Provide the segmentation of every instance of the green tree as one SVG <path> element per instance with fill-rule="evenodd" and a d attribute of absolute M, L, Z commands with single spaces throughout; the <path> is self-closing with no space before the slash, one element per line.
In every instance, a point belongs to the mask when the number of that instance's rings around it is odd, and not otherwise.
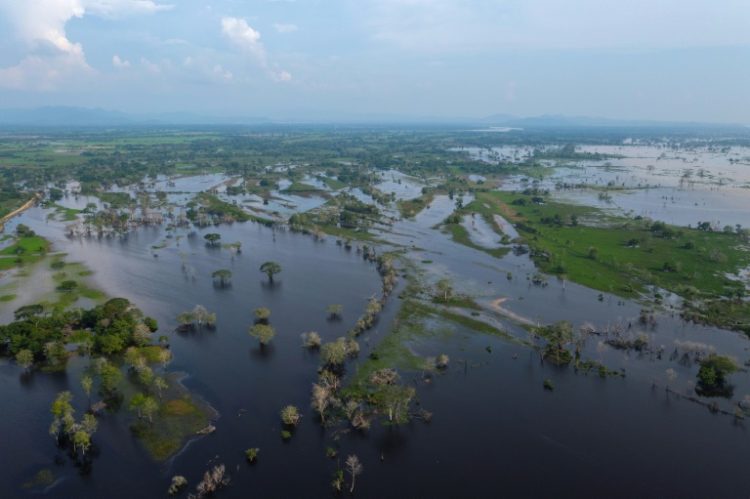
<path fill-rule="evenodd" d="M 220 243 L 221 235 L 217 233 L 209 233 L 203 236 L 206 241 L 206 245 L 210 247 L 216 247 L 220 245 Z"/>
<path fill-rule="evenodd" d="M 269 319 L 271 315 L 271 311 L 269 308 L 265 307 L 260 307 L 255 309 L 254 313 L 256 320 L 263 322 L 267 322 Z"/>
<path fill-rule="evenodd" d="M 27 372 L 33 364 L 34 360 L 34 356 L 32 352 L 28 349 L 24 349 L 19 351 L 16 355 L 16 362 Z"/>
<path fill-rule="evenodd" d="M 274 278 L 274 275 L 280 273 L 282 270 L 281 266 L 279 263 L 272 261 L 267 261 L 262 264 L 259 269 L 261 272 L 265 273 L 268 277 L 269 282 L 273 282 Z"/>
<path fill-rule="evenodd" d="M 280 412 L 280 416 L 283 423 L 288 426 L 297 426 L 301 420 L 301 415 L 297 407 L 293 405 L 286 405 Z"/>
<path fill-rule="evenodd" d="M 91 376 L 87 375 L 83 375 L 81 379 L 81 385 L 84 391 L 87 396 L 89 405 L 91 405 L 91 394 L 93 386 L 93 380 Z"/>
<path fill-rule="evenodd" d="M 232 272 L 227 269 L 220 269 L 212 272 L 212 277 L 221 287 L 225 287 L 231 283 L 232 276 Z"/>
<path fill-rule="evenodd" d="M 332 304 L 327 306 L 326 311 L 330 320 L 332 320 L 341 318 L 343 313 L 343 305 L 339 304 Z"/>
<path fill-rule="evenodd" d="M 730 397 L 734 388 L 727 383 L 726 379 L 728 375 L 737 371 L 738 367 L 734 360 L 728 357 L 715 354 L 712 354 L 700 362 L 700 367 L 697 375 L 698 381 L 696 387 L 696 391 L 699 395 L 706 396 L 717 396 Z"/>
<path fill-rule="evenodd" d="M 260 323 L 254 325 L 250 327 L 248 332 L 252 337 L 256 338 L 260 342 L 261 346 L 265 346 L 272 340 L 275 335 L 275 331 L 273 327 L 269 325 Z"/>

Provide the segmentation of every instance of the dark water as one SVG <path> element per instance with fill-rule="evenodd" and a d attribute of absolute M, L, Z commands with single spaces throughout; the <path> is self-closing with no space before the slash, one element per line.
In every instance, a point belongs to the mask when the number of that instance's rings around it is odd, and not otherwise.
<path fill-rule="evenodd" d="M 62 479 L 46 492 L 47 498 L 163 497 L 173 474 L 186 475 L 192 489 L 209 466 L 224 462 L 233 482 L 218 497 L 328 497 L 336 462 L 325 457 L 326 446 L 340 446 L 340 457 L 355 452 L 365 465 L 355 495 L 361 497 L 747 497 L 750 480 L 745 468 L 750 445 L 744 426 L 650 386 L 650 375 L 667 367 L 649 360 L 628 359 L 635 374 L 624 379 L 601 379 L 543 365 L 529 349 L 458 328 L 439 346 L 427 338 L 412 345 L 420 353 L 446 352 L 453 359 L 447 373 L 426 384 L 417 373 L 404 378 L 418 387 L 419 405 L 435 413 L 431 423 L 414 422 L 398 429 L 375 426 L 369 434 L 324 432 L 307 406 L 319 359 L 300 348 L 300 332 L 317 330 L 327 341 L 345 333 L 380 285 L 374 266 L 333 243 L 247 224 L 209 229 L 221 233 L 224 242 L 243 241 L 243 254 L 233 257 L 227 250 L 208 250 L 200 235 L 154 252 L 151 248 L 165 238 L 161 229 L 142 229 L 125 241 L 67 240 L 56 223 L 46 223 L 43 210 L 33 210 L 19 219 L 55 242 L 57 247 L 96 270 L 95 279 L 109 294 L 127 297 L 160 322 L 162 334 L 174 329 L 176 315 L 199 302 L 218 315 L 217 331 L 191 335 L 169 333 L 174 359 L 167 369 L 189 373 L 184 385 L 219 411 L 216 434 L 195 440 L 174 459 L 164 464 L 153 463 L 128 432 L 127 413 L 104 417 L 94 438 L 98 451 L 91 475 L 81 477 L 67 461 L 55 465 L 56 448 L 47 431 L 50 422 L 49 405 L 58 391 L 71 388 L 80 403 L 85 398 L 78 387 L 83 360 L 72 361 L 67 374 L 22 376 L 14 363 L 0 363 L 0 392 L 3 402 L 0 430 L 0 497 L 23 497 L 19 486 L 41 468 L 49 467 Z M 430 249 L 424 253 L 434 260 L 435 271 L 463 275 L 469 287 L 487 286 L 487 298 L 502 293 L 512 297 L 514 311 L 543 319 L 597 320 L 638 313 L 636 305 L 596 300 L 595 292 L 555 283 L 540 291 L 520 278 L 509 282 L 503 277 L 508 268 L 520 274 L 529 267 L 522 258 L 510 257 L 501 261 L 449 242 L 436 232 L 417 235 L 424 227 L 404 225 L 396 228 Z M 269 306 L 277 335 L 265 353 L 246 333 L 254 307 Z M 290 442 L 281 441 L 278 410 L 290 402 L 302 408 L 305 416 Z M 389 326 L 400 302 L 392 297 L 377 327 L 362 338 L 362 358 Z M 284 269 L 275 286 L 268 286 L 257 269 L 262 261 L 278 260 Z M 232 288 L 214 289 L 209 273 L 218 268 L 230 268 L 234 274 Z M 324 309 L 330 303 L 344 303 L 344 321 L 327 322 Z M 249 447 L 261 447 L 258 465 L 248 466 L 242 452 Z M 726 347 L 742 353 L 737 336 L 724 332 Z M 546 392 L 541 385 L 549 377 L 556 389 Z M 671 339 L 671 322 L 658 326 Z M 191 272 L 180 270 L 183 259 Z"/>

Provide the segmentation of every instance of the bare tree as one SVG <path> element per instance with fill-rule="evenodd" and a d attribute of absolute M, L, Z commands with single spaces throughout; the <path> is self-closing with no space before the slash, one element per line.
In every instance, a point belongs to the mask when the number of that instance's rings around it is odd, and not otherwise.
<path fill-rule="evenodd" d="M 351 480 L 350 493 L 354 492 L 356 476 L 362 473 L 363 467 L 359 459 L 356 455 L 349 455 L 345 462 L 345 466 L 347 471 L 351 476 Z"/>

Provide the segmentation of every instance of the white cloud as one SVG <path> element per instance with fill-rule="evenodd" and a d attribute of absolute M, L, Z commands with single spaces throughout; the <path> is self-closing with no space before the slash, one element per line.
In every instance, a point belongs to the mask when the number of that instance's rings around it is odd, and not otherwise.
<path fill-rule="evenodd" d="M 273 26 L 276 31 L 283 34 L 295 32 L 299 29 L 297 25 L 289 23 L 274 23 Z"/>
<path fill-rule="evenodd" d="M 131 67 L 131 63 L 129 61 L 121 59 L 118 55 L 114 55 L 112 59 L 112 63 L 115 68 L 120 69 L 126 69 Z"/>
<path fill-rule="evenodd" d="M 750 3 L 746 0 L 716 0 L 710 3 L 703 0 L 577 0 L 566 2 L 555 0 L 362 0 L 357 2 L 357 13 L 373 39 L 399 48 L 421 52 L 443 53 L 480 49 L 632 49 L 651 49 L 745 45 L 750 43 L 750 32 L 747 28 L 750 17 Z"/>
<path fill-rule="evenodd" d="M 228 39 L 237 47 L 249 54 L 254 58 L 261 68 L 265 70 L 275 81 L 284 82 L 290 81 L 292 77 L 288 71 L 278 69 L 269 65 L 268 58 L 265 47 L 260 40 L 262 35 L 250 26 L 245 19 L 233 17 L 224 17 L 221 21 L 222 33 Z"/>
<path fill-rule="evenodd" d="M 35 88 L 43 90 L 51 90 L 61 81 L 82 71 L 93 72 L 92 68 L 88 65 L 82 45 L 69 39 L 65 29 L 66 25 L 71 19 L 90 14 L 107 17 L 141 13 L 151 13 L 170 8 L 170 6 L 157 3 L 151 0 L 0 0 L 0 14 L 6 17 L 13 29 L 12 35 L 26 46 L 27 54 L 16 65 L 0 69 L 0 85 L 15 88 Z"/>

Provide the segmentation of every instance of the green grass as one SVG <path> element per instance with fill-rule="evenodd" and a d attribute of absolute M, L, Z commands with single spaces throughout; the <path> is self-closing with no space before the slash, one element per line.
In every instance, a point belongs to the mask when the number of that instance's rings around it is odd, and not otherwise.
<path fill-rule="evenodd" d="M 246 212 L 240 207 L 228 202 L 223 201 L 214 195 L 206 193 L 199 193 L 195 198 L 208 214 L 220 216 L 226 215 L 231 216 L 234 220 L 242 222 L 261 217 L 253 217 Z"/>
<path fill-rule="evenodd" d="M 486 253 L 497 258 L 501 258 L 507 254 L 510 250 L 508 247 L 488 248 L 475 244 L 471 239 L 467 229 L 462 225 L 458 223 L 450 223 L 445 224 L 445 228 L 451 236 L 452 240 L 457 243 Z"/>
<path fill-rule="evenodd" d="M 658 299 L 647 295 L 650 285 L 676 293 L 689 301 L 683 316 L 692 320 L 740 330 L 750 334 L 750 303 L 734 298 L 743 292 L 743 284 L 727 277 L 750 265 L 750 252 L 744 236 L 733 233 L 715 232 L 664 225 L 662 230 L 655 231 L 652 222 L 615 216 L 594 208 L 549 201 L 539 204 L 532 202 L 530 196 L 504 192 L 478 193 L 476 200 L 467 208 L 490 213 L 497 213 L 514 222 L 522 238 L 530 247 L 532 259 L 543 272 L 560 275 L 585 286 L 625 297 L 652 301 Z M 525 204 L 516 204 L 522 198 Z M 576 216 L 579 223 L 572 223 Z"/>
<path fill-rule="evenodd" d="M 532 256 L 539 267 L 546 272 L 566 275 L 569 279 L 592 288 L 631 297 L 645 291 L 645 286 L 652 284 L 680 294 L 688 285 L 696 288 L 700 293 L 723 296 L 740 285 L 724 277 L 726 273 L 732 273 L 750 264 L 750 254 L 740 236 L 721 232 L 709 232 L 692 229 L 672 227 L 674 238 L 657 237 L 645 222 L 608 215 L 596 209 L 560 203 L 550 202 L 540 205 L 529 203 L 525 206 L 511 205 L 512 200 L 526 197 L 507 193 L 494 192 L 478 194 L 477 201 L 491 202 L 494 208 L 519 220 L 532 230 L 519 227 L 524 240 L 535 250 Z M 569 221 L 572 214 L 581 220 L 576 227 L 567 222 L 560 226 L 543 223 L 541 219 L 558 215 L 564 221 Z M 630 240 L 638 240 L 636 248 L 627 246 Z M 596 248 L 596 258 L 590 256 L 590 248 Z M 665 270 L 664 263 L 674 266 L 674 270 Z"/>
<path fill-rule="evenodd" d="M 17 296 L 16 294 L 6 294 L 1 296 L 0 297 L 0 302 L 9 302 L 14 300 Z"/>
<path fill-rule="evenodd" d="M 311 194 L 321 192 L 320 189 L 314 186 L 295 181 L 287 188 L 280 192 L 292 194 Z"/>
<path fill-rule="evenodd" d="M 136 421 L 131 427 L 132 431 L 152 457 L 158 461 L 163 461 L 179 450 L 189 438 L 195 436 L 197 432 L 207 425 L 209 418 L 208 412 L 188 396 L 184 396 L 165 401 L 161 404 L 158 412 L 153 419 L 153 424 L 143 420 Z"/>
<path fill-rule="evenodd" d="M 338 190 L 346 187 L 346 184 L 342 182 L 335 178 L 326 176 L 319 176 L 318 178 L 324 182 L 330 189 L 334 190 Z"/>
<path fill-rule="evenodd" d="M 59 214 L 63 222 L 64 221 L 75 221 L 79 213 L 81 213 L 81 210 L 70 208 L 65 207 L 58 204 L 53 204 L 52 207 L 54 207 L 57 214 Z"/>
<path fill-rule="evenodd" d="M 413 218 L 418 214 L 432 202 L 434 198 L 434 191 L 430 191 L 418 197 L 407 200 L 401 200 L 397 202 L 397 206 L 402 217 L 405 218 Z"/>
<path fill-rule="evenodd" d="M 445 306 L 462 308 L 472 310 L 481 310 L 481 307 L 477 304 L 475 300 L 469 296 L 463 295 L 454 295 L 445 300 L 441 297 L 435 296 L 432 300 L 433 303 Z"/>
<path fill-rule="evenodd" d="M 0 251 L 0 271 L 6 270 L 25 265 L 35 263 L 42 259 L 49 249 L 49 242 L 40 236 L 17 238 L 15 243 L 7 247 Z"/>

